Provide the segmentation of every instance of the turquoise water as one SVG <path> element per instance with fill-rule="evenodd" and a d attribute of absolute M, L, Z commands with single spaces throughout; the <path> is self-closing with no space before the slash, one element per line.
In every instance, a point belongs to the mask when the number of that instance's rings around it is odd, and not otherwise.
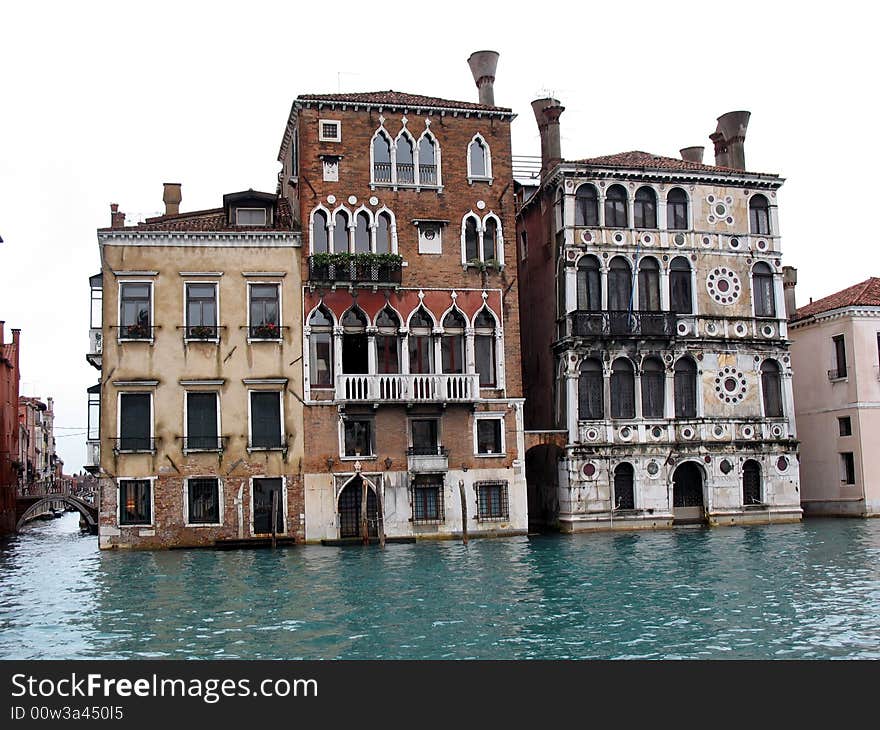
<path fill-rule="evenodd" d="M 79 535 L 76 514 L 35 526 L 0 546 L 0 658 L 350 658 L 880 658 L 880 520 L 811 520 L 799 525 L 477 540 L 467 547 L 451 542 L 345 548 L 313 547 L 225 552 L 206 550 L 99 554 L 94 537 Z"/>

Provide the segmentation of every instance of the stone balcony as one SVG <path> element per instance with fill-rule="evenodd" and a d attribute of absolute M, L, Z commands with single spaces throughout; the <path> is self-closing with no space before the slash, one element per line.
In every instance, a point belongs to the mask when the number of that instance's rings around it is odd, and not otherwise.
<path fill-rule="evenodd" d="M 415 473 L 431 473 L 446 472 L 448 469 L 448 450 L 440 445 L 433 447 L 411 447 L 407 450 L 408 462 L 408 471 Z"/>
<path fill-rule="evenodd" d="M 335 396 L 336 401 L 356 403 L 467 403 L 476 401 L 480 398 L 479 373 L 470 374 L 392 374 L 370 375 L 340 375 L 336 377 Z"/>
<path fill-rule="evenodd" d="M 89 350 L 86 356 L 87 362 L 97 369 L 101 369 L 102 362 L 103 340 L 102 328 L 91 328 L 89 334 Z"/>

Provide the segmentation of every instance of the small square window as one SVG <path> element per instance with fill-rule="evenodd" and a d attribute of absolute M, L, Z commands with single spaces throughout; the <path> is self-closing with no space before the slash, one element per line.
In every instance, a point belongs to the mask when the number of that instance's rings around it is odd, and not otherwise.
<path fill-rule="evenodd" d="M 411 488 L 412 514 L 412 523 L 417 524 L 438 524 L 443 522 L 445 518 L 444 511 L 444 502 L 443 479 L 442 475 L 420 475 L 415 478 Z"/>
<path fill-rule="evenodd" d="M 187 490 L 188 524 L 220 524 L 220 511 L 219 480 L 215 478 L 192 478 L 187 481 Z"/>
<path fill-rule="evenodd" d="M 509 519 L 508 486 L 506 480 L 496 482 L 476 482 L 478 507 L 477 516 L 478 521 L 500 521 Z"/>
<path fill-rule="evenodd" d="M 240 208 L 236 210 L 236 225 L 243 226 L 265 226 L 267 222 L 267 213 L 265 208 Z"/>
<path fill-rule="evenodd" d="M 339 121 L 331 120 L 319 120 L 319 141 L 341 142 L 341 124 Z"/>
<path fill-rule="evenodd" d="M 119 525 L 150 525 L 152 521 L 152 513 L 151 480 L 119 480 Z"/>
<path fill-rule="evenodd" d="M 843 437 L 852 435 L 852 431 L 851 418 L 848 416 L 844 417 L 838 417 L 839 431 L 839 436 Z"/>
<path fill-rule="evenodd" d="M 419 233 L 418 242 L 418 252 L 421 254 L 442 254 L 442 227 L 440 223 L 429 221 L 420 221 L 418 224 Z"/>
<path fill-rule="evenodd" d="M 499 418 L 478 419 L 476 423 L 477 447 L 477 454 L 482 455 L 500 455 L 503 453 L 502 434 L 502 429 L 503 419 Z"/>
<path fill-rule="evenodd" d="M 357 419 L 349 418 L 344 420 L 344 457 L 370 457 L 374 454 L 373 431 L 373 424 L 372 419 Z"/>
<path fill-rule="evenodd" d="M 415 419 L 411 421 L 411 430 L 412 440 L 411 453 L 415 455 L 437 455 L 440 449 L 438 437 L 439 427 L 439 421 L 436 419 Z"/>

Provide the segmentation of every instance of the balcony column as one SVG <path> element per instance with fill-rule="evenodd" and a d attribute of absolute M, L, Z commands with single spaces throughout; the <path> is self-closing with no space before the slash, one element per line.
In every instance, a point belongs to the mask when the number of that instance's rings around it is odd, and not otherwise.
<path fill-rule="evenodd" d="M 565 282 L 565 298 L 566 314 L 570 313 L 578 309 L 577 294 L 577 269 L 573 266 L 565 266 L 564 270 Z"/>
<path fill-rule="evenodd" d="M 665 371 L 664 389 L 665 387 L 664 408 L 664 419 L 674 419 L 675 415 L 674 390 L 674 370 L 668 367 Z"/>
<path fill-rule="evenodd" d="M 401 353 L 400 368 L 402 374 L 409 374 L 410 370 L 408 339 L 408 329 L 399 329 Z"/>
<path fill-rule="evenodd" d="M 659 283 L 660 289 L 660 309 L 665 312 L 670 311 L 669 273 L 668 269 L 662 266 L 660 267 L 660 279 Z"/>
<path fill-rule="evenodd" d="M 659 192 L 657 203 L 657 227 L 659 231 L 666 232 L 667 228 L 667 208 L 666 195 L 661 191 Z"/>
<path fill-rule="evenodd" d="M 503 390 L 506 388 L 505 363 L 505 356 L 503 334 L 500 328 L 496 327 L 494 339 L 494 354 L 496 374 L 496 387 Z"/>
<path fill-rule="evenodd" d="M 788 422 L 789 434 L 791 438 L 796 438 L 796 424 L 792 377 L 791 371 L 783 369 L 781 376 L 781 386 L 783 402 L 783 412 L 786 417 Z"/>
<path fill-rule="evenodd" d="M 641 384 L 641 372 L 636 368 L 634 375 L 634 411 L 636 419 L 641 420 L 643 416 L 642 411 Z"/>
<path fill-rule="evenodd" d="M 565 384 L 566 390 L 565 394 L 568 437 L 568 443 L 576 443 L 579 441 L 578 422 L 578 373 L 573 373 L 566 369 L 565 376 Z"/>
<path fill-rule="evenodd" d="M 378 373 L 376 338 L 377 329 L 374 327 L 369 327 L 366 329 L 368 349 L 368 373 L 373 374 Z"/>
<path fill-rule="evenodd" d="M 601 186 L 597 186 L 598 193 L 597 198 L 598 212 L 598 227 L 604 229 L 605 223 L 605 189 Z M 604 232 L 603 235 L 603 243 L 604 239 Z"/>
<path fill-rule="evenodd" d="M 442 362 L 442 328 L 436 326 L 432 331 L 432 343 L 434 363 L 433 370 L 434 373 L 443 373 Z"/>
<path fill-rule="evenodd" d="M 600 268 L 601 285 L 601 309 L 604 313 L 608 311 L 608 272 L 607 263 Z"/>
<path fill-rule="evenodd" d="M 334 327 L 333 332 L 333 369 L 335 376 L 338 376 L 343 373 L 342 363 L 343 359 L 342 347 L 343 347 L 343 327 Z M 335 377 L 334 379 L 334 386 L 335 384 Z"/>
<path fill-rule="evenodd" d="M 464 371 L 466 373 L 476 373 L 474 328 L 470 327 L 465 327 L 465 359 L 466 359 Z"/>
<path fill-rule="evenodd" d="M 608 421 L 611 417 L 611 407 L 610 380 L 611 376 L 610 363 L 606 364 L 603 364 L 603 411 L 605 420 Z"/>
<path fill-rule="evenodd" d="M 634 200 L 635 192 L 631 193 L 627 189 L 627 198 L 628 220 L 628 228 L 634 228 Z"/>
<path fill-rule="evenodd" d="M 697 361 L 696 386 L 696 414 L 697 418 L 703 418 L 705 415 L 704 399 L 703 376 L 702 366 Z"/>

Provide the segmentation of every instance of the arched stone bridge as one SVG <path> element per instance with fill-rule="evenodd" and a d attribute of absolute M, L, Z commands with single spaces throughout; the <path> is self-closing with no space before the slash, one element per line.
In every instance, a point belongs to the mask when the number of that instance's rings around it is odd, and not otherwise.
<path fill-rule="evenodd" d="M 83 517 L 91 534 L 98 534 L 98 511 L 96 507 L 74 496 L 62 494 L 48 494 L 35 498 L 18 498 L 18 511 L 19 515 L 16 527 L 16 531 L 20 530 L 24 525 L 45 508 L 48 504 L 61 502 L 75 508 Z"/>

